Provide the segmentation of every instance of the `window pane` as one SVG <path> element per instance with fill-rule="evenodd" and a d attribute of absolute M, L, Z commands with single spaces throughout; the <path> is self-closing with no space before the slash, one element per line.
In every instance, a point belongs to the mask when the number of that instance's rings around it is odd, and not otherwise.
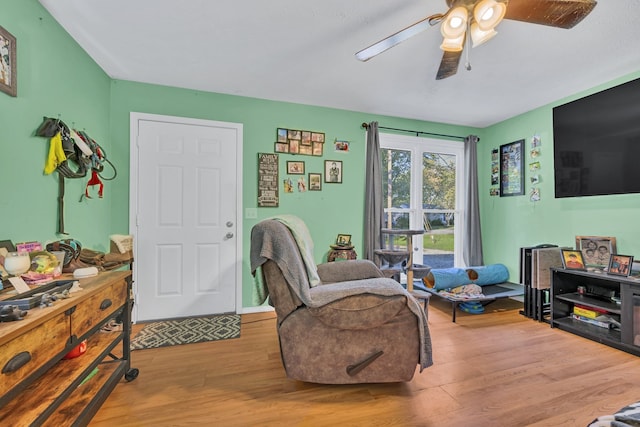
<path fill-rule="evenodd" d="M 398 150 L 382 149 L 382 183 L 383 203 L 385 214 L 383 221 L 383 228 L 405 229 L 409 228 L 410 189 L 411 187 L 411 152 Z"/>
<path fill-rule="evenodd" d="M 425 233 L 423 240 L 423 246 L 424 250 L 423 263 L 434 268 L 441 268 L 454 267 L 454 240 L 456 189 L 456 155 L 433 153 L 423 153 L 423 222 Z"/>

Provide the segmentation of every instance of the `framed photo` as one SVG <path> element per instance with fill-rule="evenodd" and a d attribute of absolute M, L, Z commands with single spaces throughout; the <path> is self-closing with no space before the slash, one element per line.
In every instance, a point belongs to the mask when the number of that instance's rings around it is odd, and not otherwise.
<path fill-rule="evenodd" d="M 562 261 L 564 269 L 577 270 L 586 270 L 585 263 L 583 259 L 581 251 L 578 250 L 562 249 Z"/>
<path fill-rule="evenodd" d="M 332 160 L 325 160 L 324 164 L 325 174 L 325 183 L 342 183 L 343 170 L 342 161 Z"/>
<path fill-rule="evenodd" d="M 616 237 L 596 236 L 576 236 L 576 249 L 581 251 L 587 267 L 592 267 L 602 269 L 607 268 L 609 264 L 611 254 L 616 252 Z"/>
<path fill-rule="evenodd" d="M 286 143 L 288 139 L 288 133 L 287 129 L 282 128 L 278 128 L 277 131 L 277 137 L 276 141 L 279 143 Z"/>
<path fill-rule="evenodd" d="M 323 154 L 323 150 L 324 144 L 320 142 L 313 142 L 312 148 L 312 152 L 313 156 L 322 156 Z"/>
<path fill-rule="evenodd" d="M 320 173 L 309 173 L 308 175 L 309 187 L 309 191 L 321 191 L 322 189 L 322 174 Z"/>
<path fill-rule="evenodd" d="M 276 142 L 274 148 L 274 152 L 279 153 L 289 153 L 289 144 L 286 142 L 282 143 L 280 142 Z"/>
<path fill-rule="evenodd" d="M 312 155 L 312 147 L 311 145 L 307 145 L 301 144 L 299 147 L 299 154 L 304 155 Z"/>
<path fill-rule="evenodd" d="M 616 254 L 611 254 L 610 261 L 607 269 L 608 274 L 623 276 L 629 276 L 632 268 L 633 262 L 633 256 L 624 255 Z"/>
<path fill-rule="evenodd" d="M 312 132 L 311 135 L 311 141 L 314 142 L 324 143 L 325 141 L 325 135 L 324 133 L 316 132 Z"/>
<path fill-rule="evenodd" d="M 523 156 L 524 144 L 524 139 L 500 146 L 500 197 L 524 195 L 524 160 Z"/>
<path fill-rule="evenodd" d="M 15 37 L 2 27 L 0 27 L 0 90 L 15 98 L 17 95 L 17 50 Z"/>
<path fill-rule="evenodd" d="M 337 238 L 336 239 L 336 245 L 341 246 L 351 246 L 351 235 L 345 234 L 338 234 Z"/>
<path fill-rule="evenodd" d="M 293 140 L 301 140 L 301 131 L 299 130 L 293 130 L 289 129 L 288 132 L 288 139 Z"/>
<path fill-rule="evenodd" d="M 312 144 L 311 137 L 311 132 L 309 131 L 302 131 L 301 134 L 301 144 L 310 146 Z"/>
<path fill-rule="evenodd" d="M 287 168 L 287 173 L 289 174 L 300 175 L 304 175 L 305 173 L 305 163 L 302 161 L 288 161 L 286 162 Z"/>
<path fill-rule="evenodd" d="M 299 153 L 300 141 L 295 139 L 289 139 L 289 153 L 293 154 L 297 154 Z"/>

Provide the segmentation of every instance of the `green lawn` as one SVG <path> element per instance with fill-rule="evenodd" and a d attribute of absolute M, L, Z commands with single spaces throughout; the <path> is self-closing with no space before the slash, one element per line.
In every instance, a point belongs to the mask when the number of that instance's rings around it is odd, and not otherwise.
<path fill-rule="evenodd" d="M 426 233 L 423 237 L 423 249 L 433 249 L 451 252 L 455 251 L 454 250 L 454 233 L 444 234 L 432 234 Z M 406 237 L 401 236 L 394 237 L 395 247 L 406 247 Z"/>

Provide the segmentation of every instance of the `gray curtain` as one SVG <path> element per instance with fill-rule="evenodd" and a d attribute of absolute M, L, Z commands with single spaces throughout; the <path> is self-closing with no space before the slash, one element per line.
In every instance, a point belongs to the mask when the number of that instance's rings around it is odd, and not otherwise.
<path fill-rule="evenodd" d="M 378 126 L 378 122 L 370 122 L 367 129 L 366 164 L 365 208 L 364 223 L 364 258 L 376 262 L 374 250 L 381 248 L 381 231 L 383 209 L 382 198 L 382 186 L 381 171 L 380 146 Z"/>
<path fill-rule="evenodd" d="M 478 184 L 477 149 L 478 137 L 474 135 L 469 135 L 464 140 L 464 151 L 466 174 L 466 182 L 467 192 L 464 202 L 464 211 L 467 215 L 463 225 L 463 260 L 467 266 L 478 266 L 483 265 L 483 259 L 481 229 L 480 218 Z"/>

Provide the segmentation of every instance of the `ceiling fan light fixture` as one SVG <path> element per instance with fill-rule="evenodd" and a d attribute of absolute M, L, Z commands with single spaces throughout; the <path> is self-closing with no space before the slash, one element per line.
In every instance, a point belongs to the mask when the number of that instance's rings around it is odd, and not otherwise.
<path fill-rule="evenodd" d="M 473 15 L 480 29 L 484 31 L 488 31 L 493 29 L 501 22 L 505 15 L 507 7 L 505 3 L 494 0 L 481 0 L 474 8 Z"/>
<path fill-rule="evenodd" d="M 450 52 L 459 52 L 463 50 L 465 34 L 463 33 L 462 35 L 456 38 L 449 38 L 445 37 L 440 47 L 443 51 Z"/>
<path fill-rule="evenodd" d="M 495 36 L 498 33 L 493 29 L 486 31 L 482 30 L 476 22 L 471 24 L 470 33 L 474 48 L 486 42 Z"/>
<path fill-rule="evenodd" d="M 466 7 L 460 6 L 450 10 L 441 25 L 441 33 L 445 39 L 455 39 L 463 35 L 466 31 L 468 16 L 468 12 Z"/>

